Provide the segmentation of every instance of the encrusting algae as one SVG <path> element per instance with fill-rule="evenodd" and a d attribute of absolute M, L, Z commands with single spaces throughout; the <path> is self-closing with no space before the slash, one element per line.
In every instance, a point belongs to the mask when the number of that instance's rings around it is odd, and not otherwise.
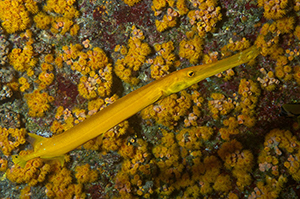
<path fill-rule="evenodd" d="M 35 1 L 29 0 L 0 0 L 0 129 L 0 181 L 9 189 L 0 189 L 1 198 L 148 198 L 297 198 L 297 184 L 300 180 L 299 151 L 299 126 L 297 118 L 289 118 L 279 114 L 280 108 L 287 104 L 297 104 L 299 100 L 300 69 L 299 56 L 300 50 L 298 45 L 300 36 L 299 12 L 300 0 L 282 1 L 265 0 L 232 2 L 212 0 L 125 0 L 117 2 L 113 0 L 100 1 L 54 0 Z"/>

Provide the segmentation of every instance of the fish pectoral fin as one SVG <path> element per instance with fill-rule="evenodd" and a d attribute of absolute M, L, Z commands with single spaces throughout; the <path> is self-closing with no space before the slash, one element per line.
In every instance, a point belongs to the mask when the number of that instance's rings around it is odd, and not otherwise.
<path fill-rule="evenodd" d="M 59 162 L 63 168 L 65 160 L 65 155 L 60 155 L 62 156 L 48 157 L 42 157 L 44 160 L 48 162 L 49 160 L 50 164 L 54 162 Z"/>
<path fill-rule="evenodd" d="M 60 163 L 63 168 L 64 165 L 65 157 L 63 154 L 62 156 L 58 156 L 54 159 L 57 159 Z"/>

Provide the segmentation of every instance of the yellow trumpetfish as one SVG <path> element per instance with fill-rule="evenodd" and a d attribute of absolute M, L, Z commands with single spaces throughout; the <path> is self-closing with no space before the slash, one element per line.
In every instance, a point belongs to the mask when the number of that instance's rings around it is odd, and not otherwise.
<path fill-rule="evenodd" d="M 14 163 L 24 167 L 27 161 L 37 157 L 48 159 L 59 159 L 62 165 L 64 162 L 64 154 L 65 154 L 88 141 L 104 133 L 124 120 L 130 117 L 147 106 L 155 102 L 161 98 L 180 91 L 206 78 L 247 62 L 258 56 L 260 52 L 258 48 L 253 46 L 246 50 L 238 53 L 228 58 L 210 64 L 194 66 L 176 71 L 168 75 L 150 83 L 138 89 L 119 99 L 115 102 L 89 118 L 63 133 L 50 138 L 46 138 L 30 133 L 28 135 L 36 139 L 33 146 L 34 148 L 34 152 L 25 156 L 20 156 L 14 155 L 12 158 Z"/>

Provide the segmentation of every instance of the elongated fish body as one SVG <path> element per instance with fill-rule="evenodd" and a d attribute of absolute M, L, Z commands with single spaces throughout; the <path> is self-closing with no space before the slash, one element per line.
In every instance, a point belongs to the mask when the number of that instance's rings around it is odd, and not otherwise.
<path fill-rule="evenodd" d="M 63 133 L 50 138 L 46 138 L 30 133 L 29 135 L 37 140 L 33 143 L 34 152 L 25 156 L 20 156 L 14 155 L 13 158 L 14 163 L 24 167 L 27 161 L 36 157 L 48 159 L 59 159 L 62 165 L 64 161 L 63 158 L 65 154 L 83 144 L 89 140 L 101 135 L 113 127 L 141 110 L 147 106 L 155 102 L 161 98 L 180 91 L 206 78 L 247 62 L 255 58 L 260 53 L 259 49 L 253 46 L 248 49 L 225 59 L 210 64 L 194 66 L 176 71 L 168 75 L 150 83 L 138 89 L 119 99 L 115 102 L 89 118 Z"/>

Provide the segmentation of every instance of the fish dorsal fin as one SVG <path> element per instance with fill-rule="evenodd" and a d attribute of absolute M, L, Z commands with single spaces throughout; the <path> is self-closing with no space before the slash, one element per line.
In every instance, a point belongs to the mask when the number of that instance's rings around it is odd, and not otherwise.
<path fill-rule="evenodd" d="M 28 133 L 28 134 L 30 137 L 28 141 L 30 142 L 34 149 L 35 152 L 36 150 L 36 148 L 40 142 L 41 143 L 44 139 L 47 139 L 43 137 L 32 133 Z"/>

